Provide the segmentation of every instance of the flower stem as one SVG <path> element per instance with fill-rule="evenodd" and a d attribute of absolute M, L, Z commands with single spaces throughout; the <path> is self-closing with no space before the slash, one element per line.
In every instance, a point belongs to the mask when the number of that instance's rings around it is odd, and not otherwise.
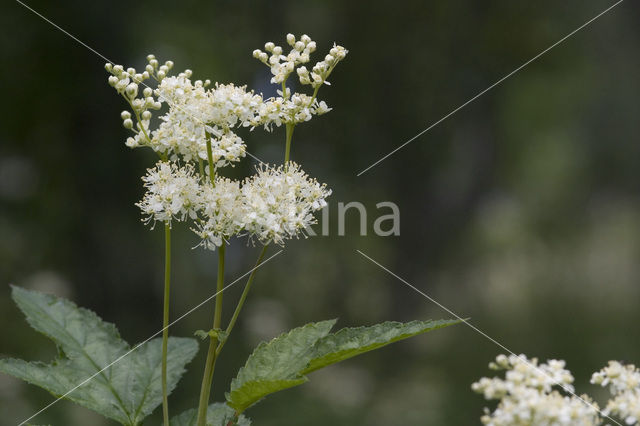
<path fill-rule="evenodd" d="M 256 271 L 262 262 L 266 253 L 268 247 L 269 246 L 265 245 L 262 250 L 250 275 L 248 279 L 242 294 L 227 328 L 226 328 L 223 340 L 221 340 L 216 351 L 216 355 L 219 355 L 231 332 L 236 322 L 244 303 L 251 288 Z"/>
<path fill-rule="evenodd" d="M 217 356 L 216 350 L 219 340 L 215 334 L 210 337 L 209 346 L 202 383 L 199 401 L 197 421 L 197 426 L 206 426 L 206 420 L 208 404 L 210 395 Z M 212 328 L 215 333 L 220 327 L 222 315 L 222 290 L 224 287 L 224 273 L 225 251 L 225 243 L 223 242 L 218 251 L 218 266 L 216 300 L 213 324 Z"/>
<path fill-rule="evenodd" d="M 206 132 L 206 144 L 208 164 L 210 179 L 211 183 L 215 188 L 215 168 L 213 162 L 213 158 L 211 140 L 211 136 L 209 132 Z"/>
<path fill-rule="evenodd" d="M 165 222 L 165 269 L 164 292 L 163 326 L 161 375 L 162 383 L 163 407 L 163 416 L 164 426 L 169 426 L 168 392 L 167 385 L 167 356 L 168 336 L 169 314 L 170 285 L 171 265 L 171 228 L 169 224 Z"/>
<path fill-rule="evenodd" d="M 294 124 L 286 124 L 286 136 L 285 157 L 284 162 L 285 166 L 285 170 L 287 169 L 290 157 L 290 151 L 293 132 L 294 128 Z"/>

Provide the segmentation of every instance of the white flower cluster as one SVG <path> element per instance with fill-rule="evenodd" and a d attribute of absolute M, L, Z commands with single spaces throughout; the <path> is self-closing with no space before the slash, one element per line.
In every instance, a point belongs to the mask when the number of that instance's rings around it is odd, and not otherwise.
<path fill-rule="evenodd" d="M 594 373 L 591 379 L 591 383 L 606 387 L 608 386 L 613 398 L 608 403 L 603 413 L 605 415 L 613 414 L 623 419 L 627 424 L 632 425 L 637 423 L 640 419 L 640 371 L 633 365 L 624 365 L 616 361 L 610 361 L 608 366 L 598 372 Z"/>
<path fill-rule="evenodd" d="M 304 173 L 298 165 L 291 163 L 279 167 L 265 165 L 258 168 L 257 173 L 241 182 L 220 177 L 218 169 L 239 162 L 246 154 L 246 144 L 236 132 L 236 128 L 264 126 L 268 131 L 274 126 L 298 124 L 331 110 L 324 102 L 316 99 L 319 87 L 326 83 L 332 70 L 348 53 L 344 48 L 334 45 L 329 54 L 309 71 L 302 65 L 310 61 L 310 56 L 316 49 L 316 43 L 305 34 L 298 40 L 290 33 L 286 39 L 292 50 L 285 56 L 281 47 L 270 42 L 265 45 L 266 53 L 256 49 L 253 55 L 271 68 L 274 83 L 282 84 L 284 92 L 278 91 L 279 96 L 266 99 L 243 86 L 214 83 L 208 80 L 192 80 L 193 72 L 188 69 L 176 75 L 169 75 L 174 66 L 171 60 L 161 65 L 154 55 L 148 55 L 146 68 L 141 74 L 133 68 L 124 69 L 121 65 L 106 64 L 105 68 L 111 74 L 108 81 L 129 103 L 131 110 L 122 112 L 123 126 L 134 133 L 126 142 L 127 147 L 150 147 L 162 158 L 142 179 L 147 192 L 137 206 L 141 209 L 146 223 L 161 221 L 170 225 L 175 221 L 193 220 L 192 230 L 202 239 L 199 245 L 212 250 L 236 235 L 246 235 L 265 244 L 272 243 L 283 244 L 286 239 L 297 237 L 316 221 L 312 214 L 325 206 L 331 191 Z M 286 79 L 295 71 L 303 84 L 312 84 L 314 94 L 292 93 L 285 85 Z M 151 128 L 152 110 L 160 110 L 165 103 L 169 108 L 160 116 L 156 128 Z M 157 82 L 155 90 L 146 83 Z"/>
<path fill-rule="evenodd" d="M 198 223 L 196 227 L 191 229 L 202 239 L 200 245 L 209 250 L 213 250 L 221 245 L 223 241 L 228 241 L 232 236 L 241 234 L 243 230 L 243 201 L 239 182 L 225 178 L 218 177 L 215 181 L 215 186 L 207 185 L 203 185 L 200 200 L 203 220 Z"/>
<path fill-rule="evenodd" d="M 259 168 L 257 174 L 245 180 L 242 187 L 243 203 L 243 218 L 244 228 L 253 236 L 263 243 L 274 242 L 281 245 L 285 239 L 296 237 L 307 227 L 317 222 L 313 214 L 327 205 L 325 200 L 332 192 L 323 184 L 319 184 L 316 180 L 311 178 L 295 163 L 289 163 L 288 168 L 284 166 L 276 167 L 263 166 Z"/>
<path fill-rule="evenodd" d="M 554 360 L 539 364 L 536 358 L 528 360 L 524 355 L 516 356 L 499 355 L 494 363 L 490 363 L 490 368 L 497 370 L 506 370 L 505 378 L 483 378 L 471 386 L 473 390 L 484 395 L 487 400 L 501 400 L 493 413 L 486 408 L 481 420 L 484 425 L 492 426 L 588 426 L 601 424 L 597 405 L 585 396 L 579 397 L 566 395 L 553 388 L 559 386 L 567 392 L 573 394 L 572 383 L 574 379 L 570 372 L 566 370 L 564 361 Z"/>
<path fill-rule="evenodd" d="M 201 239 L 201 246 L 213 250 L 234 236 L 246 234 L 264 244 L 272 243 L 283 244 L 285 240 L 296 237 L 317 220 L 312 214 L 326 206 L 326 199 L 332 192 L 324 185 L 311 178 L 295 163 L 289 163 L 288 168 L 264 165 L 258 168 L 257 174 L 248 178 L 242 183 L 227 178 L 216 177 L 214 186 L 197 176 L 191 163 L 180 167 L 177 163 L 160 161 L 142 179 L 147 192 L 137 205 L 142 211 L 146 223 L 161 221 L 170 224 L 174 221 L 183 221 L 188 218 L 193 219 L 196 224 L 192 229 Z"/>
<path fill-rule="evenodd" d="M 195 219 L 200 208 L 200 186 L 193 167 L 190 163 L 180 168 L 176 163 L 164 162 L 158 162 L 155 167 L 147 170 L 147 174 L 142 178 L 146 192 L 142 200 L 136 204 L 147 218 L 143 219 L 146 223 L 160 221 L 167 223 L 171 226 L 172 221 L 183 221 L 187 218 Z"/>

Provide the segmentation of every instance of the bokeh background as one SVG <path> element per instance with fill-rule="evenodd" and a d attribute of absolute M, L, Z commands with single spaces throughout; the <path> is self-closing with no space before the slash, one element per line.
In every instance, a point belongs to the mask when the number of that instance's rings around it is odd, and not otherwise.
<path fill-rule="evenodd" d="M 269 1 L 52 2 L 33 0 L 26 3 L 115 62 L 142 68 L 147 52 L 175 61 L 177 69 L 192 68 L 196 78 L 241 83 L 269 95 L 268 70 L 250 55 L 268 39 L 283 44 L 286 32 L 310 34 L 319 46 L 318 61 L 335 40 L 351 50 L 320 94 L 335 110 L 295 129 L 293 158 L 332 189 L 330 235 L 287 243 L 284 253 L 260 270 L 244 314 L 216 370 L 214 398 L 221 401 L 228 383 L 256 343 L 307 322 L 339 317 L 339 327 L 451 316 L 355 252 L 360 249 L 516 352 L 541 357 L 566 359 L 577 377 L 577 391 L 599 395 L 587 378 L 611 358 L 640 363 L 640 103 L 640 6 L 629 0 L 362 176 L 355 174 L 609 6 L 613 1 L 589 0 L 518 2 L 505 0 L 401 1 Z M 9 282 L 67 297 L 116 324 L 128 342 L 141 341 L 161 327 L 163 232 L 147 230 L 134 204 L 141 196 L 140 174 L 155 161 L 151 152 L 126 149 L 119 114 L 126 105 L 107 84 L 104 61 L 17 3 L 4 2 L 0 15 L 1 101 L 0 109 L 0 355 L 45 360 L 55 356 L 53 344 L 30 329 L 9 297 Z M 391 346 L 311 375 L 311 383 L 270 397 L 247 412 L 258 425 L 477 425 L 485 402 L 470 391 L 470 383 L 489 372 L 485 365 L 502 350 L 466 326 L 456 326 Z M 215 255 L 192 249 L 196 239 L 186 228 L 176 234 L 172 313 L 176 317 L 214 292 Z M 53 399 L 47 392 L 0 375 L 0 424 L 17 424 Z M 64 400 L 33 420 L 38 424 L 102 426 L 112 423 Z M 204 345 L 171 400 L 173 413 L 195 406 L 205 351 Z M 284 130 L 244 133 L 250 151 L 266 161 L 282 161 Z M 401 208 L 401 236 L 381 238 L 372 234 L 377 202 L 390 200 Z M 368 207 L 368 236 L 360 236 L 357 214 L 351 211 L 345 236 L 337 235 L 337 202 L 359 201 Z M 228 278 L 239 276 L 252 266 L 259 249 L 235 240 L 229 250 Z M 173 326 L 172 335 L 188 336 L 210 324 L 210 304 Z M 230 173 L 242 177 L 255 165 L 249 159 Z M 241 285 L 226 292 L 225 300 L 237 299 Z M 159 424 L 159 409 L 147 424 Z"/>

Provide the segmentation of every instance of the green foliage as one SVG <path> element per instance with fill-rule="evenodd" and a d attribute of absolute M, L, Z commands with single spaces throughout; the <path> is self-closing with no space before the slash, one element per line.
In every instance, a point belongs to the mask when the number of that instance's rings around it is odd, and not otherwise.
<path fill-rule="evenodd" d="M 127 354 L 131 347 L 120 337 L 115 325 L 103 321 L 93 312 L 79 307 L 67 300 L 13 286 L 12 296 L 32 327 L 55 342 L 60 352 L 60 357 L 49 364 L 13 359 L 0 359 L 0 371 L 41 387 L 59 397 L 80 386 L 64 397 L 125 425 L 137 425 L 162 402 L 161 377 L 161 339 L 153 339 Z M 168 345 L 167 373 L 169 390 L 173 390 L 184 371 L 185 365 L 192 360 L 198 350 L 197 341 L 187 338 L 170 338 Z"/>
<path fill-rule="evenodd" d="M 226 404 L 224 403 L 213 403 L 208 406 L 207 413 L 207 426 L 227 426 L 229 422 L 234 420 L 235 411 Z M 170 426 L 196 426 L 197 422 L 197 409 L 190 409 L 171 419 Z M 231 424 L 235 426 L 250 426 L 251 422 L 249 419 L 242 415 L 241 414 L 236 422 Z"/>
<path fill-rule="evenodd" d="M 266 343 L 261 343 L 254 351 L 232 381 L 230 392 L 226 395 L 229 406 L 240 412 L 272 393 L 299 385 L 309 380 L 300 373 L 308 364 L 313 356 L 312 348 L 317 341 L 328 334 L 336 320 L 329 320 L 316 323 L 311 323 L 292 330 Z"/>
<path fill-rule="evenodd" d="M 231 384 L 231 390 L 227 395 L 228 404 L 238 412 L 242 412 L 269 394 L 307 382 L 306 374 L 327 366 L 400 340 L 459 323 L 459 320 L 415 321 L 407 323 L 387 322 L 368 327 L 346 328 L 332 334 L 328 334 L 336 320 L 316 322 L 295 329 L 274 339 L 270 342 L 260 344 L 254 351 Z"/>
<path fill-rule="evenodd" d="M 308 366 L 299 374 L 307 374 L 316 370 L 352 357 L 387 345 L 391 343 L 444 327 L 459 323 L 459 320 L 440 320 L 436 321 L 428 320 L 426 321 L 414 321 L 406 323 L 394 322 L 385 322 L 368 327 L 346 328 L 330 334 L 318 340 L 313 350 L 313 357 Z"/>

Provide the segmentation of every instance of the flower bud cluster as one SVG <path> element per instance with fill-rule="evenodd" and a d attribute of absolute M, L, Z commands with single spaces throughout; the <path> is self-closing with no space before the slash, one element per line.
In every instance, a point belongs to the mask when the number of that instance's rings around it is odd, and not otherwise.
<path fill-rule="evenodd" d="M 474 391 L 483 394 L 487 400 L 500 400 L 497 407 L 492 413 L 487 409 L 481 419 L 483 424 L 494 426 L 592 426 L 601 424 L 597 405 L 586 396 L 577 397 L 573 395 L 572 383 L 574 379 L 570 372 L 566 370 L 564 360 L 551 360 L 546 363 L 539 364 L 537 359 L 528 359 L 523 355 L 499 355 L 494 363 L 490 363 L 490 368 L 497 370 L 506 370 L 505 378 L 482 378 L 471 386 Z M 558 386 L 571 395 L 566 395 L 553 388 Z"/>
<path fill-rule="evenodd" d="M 285 56 L 282 47 L 274 44 L 273 42 L 267 42 L 264 47 L 266 52 L 257 49 L 253 51 L 253 56 L 265 64 L 270 67 L 273 76 L 271 80 L 272 83 L 280 84 L 284 82 L 295 69 L 297 65 L 303 64 L 309 62 L 310 58 L 310 54 L 316 50 L 316 43 L 306 34 L 301 36 L 300 40 L 296 40 L 296 37 L 292 34 L 287 34 L 286 38 L 288 43 L 291 48 L 290 52 Z"/>
<path fill-rule="evenodd" d="M 158 80 L 160 75 L 165 75 L 173 66 L 173 62 L 169 61 L 159 67 L 154 55 L 147 55 L 148 63 L 144 72 L 140 73 L 131 67 L 126 69 L 121 65 L 106 64 L 105 68 L 111 75 L 108 79 L 109 84 L 120 94 L 125 98 L 130 105 L 134 113 L 134 118 L 127 110 L 121 113 L 124 128 L 134 131 L 134 136 L 127 139 L 126 146 L 133 148 L 150 144 L 149 126 L 152 115 L 151 110 L 160 110 L 161 102 L 153 97 L 153 90 L 144 82 L 152 78 Z M 140 86 L 145 87 L 140 94 Z"/>
<path fill-rule="evenodd" d="M 334 44 L 329 53 L 325 56 L 324 60 L 317 62 L 310 72 L 304 65 L 300 67 L 296 70 L 301 84 L 306 85 L 311 85 L 314 89 L 319 87 L 323 84 L 331 85 L 327 80 L 327 79 L 337 64 L 346 57 L 347 51 L 344 47 Z"/>

